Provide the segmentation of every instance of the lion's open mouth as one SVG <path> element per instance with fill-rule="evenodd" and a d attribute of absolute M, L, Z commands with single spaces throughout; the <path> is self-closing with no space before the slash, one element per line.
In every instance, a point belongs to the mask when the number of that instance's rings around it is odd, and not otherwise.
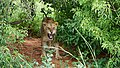
<path fill-rule="evenodd" d="M 53 34 L 48 34 L 48 38 L 51 39 L 53 39 Z"/>

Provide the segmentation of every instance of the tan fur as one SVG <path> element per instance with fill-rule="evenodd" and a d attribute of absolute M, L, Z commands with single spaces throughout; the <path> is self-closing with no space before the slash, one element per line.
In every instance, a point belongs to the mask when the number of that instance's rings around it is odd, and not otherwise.
<path fill-rule="evenodd" d="M 58 46 L 60 45 L 57 43 L 55 43 L 55 37 L 57 29 L 58 23 L 59 22 L 55 22 L 52 18 L 48 17 L 47 17 L 43 19 L 41 27 L 41 35 L 43 50 L 43 55 L 46 56 L 45 48 L 46 49 L 45 47 L 48 46 L 49 47 L 54 46 L 56 47 L 55 51 L 56 49 L 56 58 L 60 58 Z"/>

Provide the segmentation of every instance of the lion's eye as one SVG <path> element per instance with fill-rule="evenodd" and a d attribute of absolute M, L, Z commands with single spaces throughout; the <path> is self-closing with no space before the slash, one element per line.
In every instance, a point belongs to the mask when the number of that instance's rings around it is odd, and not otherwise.
<path fill-rule="evenodd" d="M 48 29 L 50 30 L 49 26 Z"/>
<path fill-rule="evenodd" d="M 52 28 L 55 29 L 55 27 Z"/>

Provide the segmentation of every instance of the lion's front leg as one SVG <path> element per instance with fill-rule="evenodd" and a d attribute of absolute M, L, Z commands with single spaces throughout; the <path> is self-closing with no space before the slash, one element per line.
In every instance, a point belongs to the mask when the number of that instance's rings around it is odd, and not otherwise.
<path fill-rule="evenodd" d="M 46 50 L 45 46 L 46 48 L 47 44 L 46 42 L 42 42 L 42 56 L 46 57 L 46 53 L 45 48 Z"/>
<path fill-rule="evenodd" d="M 59 53 L 59 43 L 55 43 L 54 45 L 55 45 L 56 56 L 54 57 L 57 59 L 62 58 Z"/>

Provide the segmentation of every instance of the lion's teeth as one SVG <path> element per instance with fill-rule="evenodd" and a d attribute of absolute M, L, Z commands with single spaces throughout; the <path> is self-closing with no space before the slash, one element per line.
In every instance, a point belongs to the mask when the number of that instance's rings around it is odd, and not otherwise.
<path fill-rule="evenodd" d="M 49 37 L 52 38 L 52 36 Z"/>

